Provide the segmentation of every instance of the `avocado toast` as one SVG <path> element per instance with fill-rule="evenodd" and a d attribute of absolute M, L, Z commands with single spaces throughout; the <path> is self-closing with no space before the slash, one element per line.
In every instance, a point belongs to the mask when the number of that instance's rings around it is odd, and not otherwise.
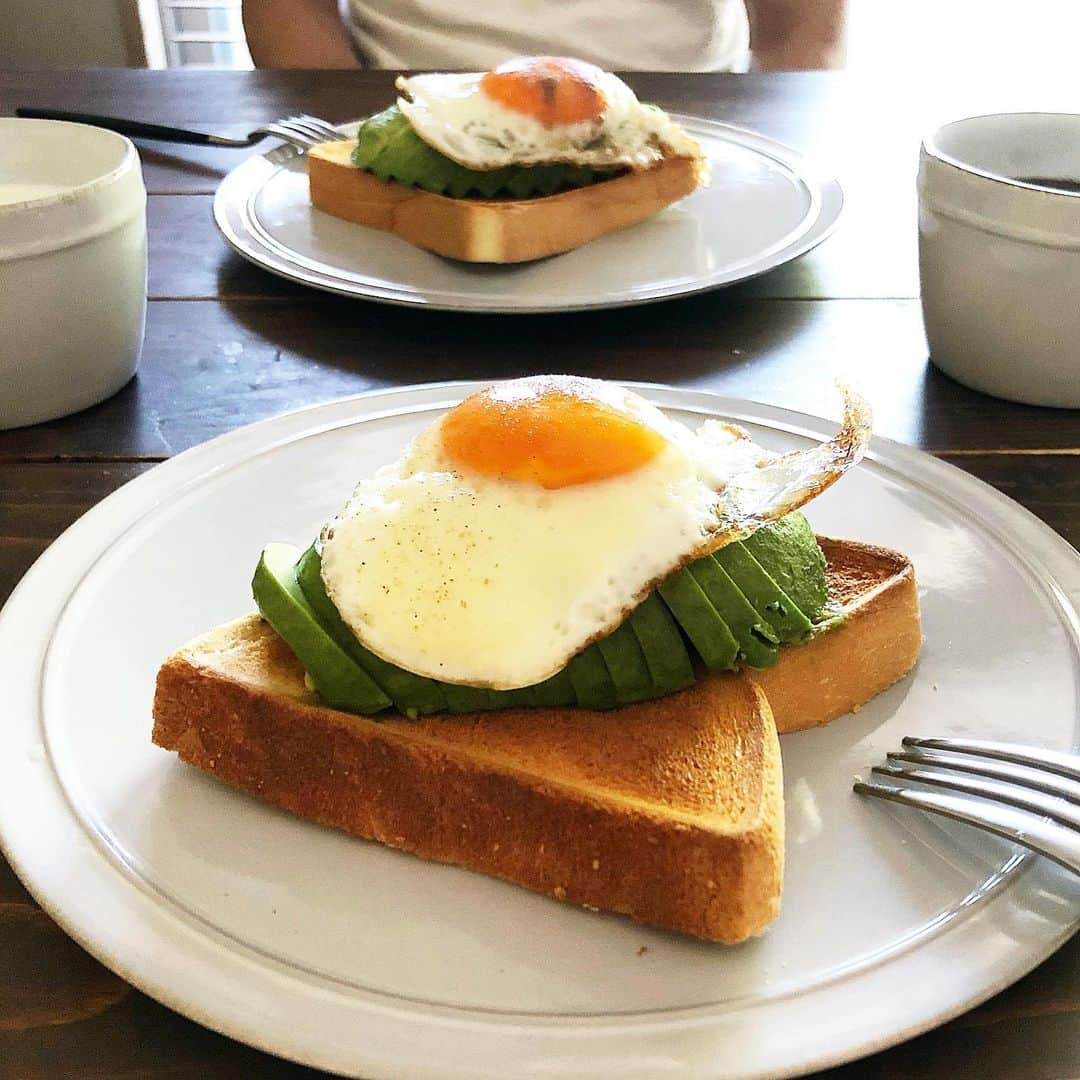
<path fill-rule="evenodd" d="M 567 252 L 611 231 L 639 223 L 708 181 L 709 165 L 696 143 L 657 106 L 640 103 L 622 79 L 579 60 L 553 57 L 521 57 L 487 72 L 432 74 L 397 79 L 398 101 L 360 124 L 356 138 L 315 145 L 307 155 L 310 198 L 316 208 L 341 219 L 396 234 L 409 243 L 447 257 L 471 262 L 516 263 Z"/>
<path fill-rule="evenodd" d="M 540 612 L 508 621 L 499 636 L 517 633 L 523 648 L 496 656 L 497 641 L 470 671 L 475 649 L 455 650 L 408 620 L 368 635 L 364 619 L 377 603 L 361 590 L 375 574 L 398 606 L 430 598 L 427 620 L 456 628 L 458 638 L 490 632 L 453 593 L 454 575 L 466 577 L 477 541 L 465 528 L 441 541 L 458 555 L 432 557 L 431 536 L 413 523 L 410 534 L 438 573 L 422 591 L 392 566 L 368 562 L 369 546 L 385 539 L 370 505 L 407 515 L 410 490 L 424 488 L 423 522 L 448 506 L 433 495 L 444 475 L 411 466 L 374 478 L 400 500 L 372 502 L 364 485 L 307 551 L 269 544 L 256 568 L 253 590 L 261 613 L 210 631 L 167 660 L 158 676 L 153 740 L 190 763 L 293 813 L 430 858 L 470 867 L 564 899 L 714 940 L 732 942 L 761 931 L 778 913 L 783 859 L 782 789 L 777 733 L 821 724 L 863 703 L 909 670 L 919 653 L 919 619 L 912 568 L 902 556 L 866 545 L 818 539 L 792 504 L 832 482 L 854 459 L 850 423 L 837 439 L 803 457 L 759 455 L 730 433 L 712 432 L 709 455 L 726 446 L 734 462 L 710 507 L 718 524 L 691 556 L 658 577 L 635 555 L 642 587 L 632 603 L 613 602 L 614 621 L 602 629 L 595 599 L 583 609 L 593 622 L 560 620 L 551 636 Z M 543 424 L 531 417 L 529 455 L 503 457 L 494 480 L 501 506 L 525 491 L 524 516 L 541 507 L 530 531 L 539 535 L 560 491 L 592 492 L 584 507 L 640 493 L 665 446 L 616 443 L 610 416 L 601 427 L 601 476 L 589 474 L 587 446 L 559 458 L 560 484 L 532 475 Z M 607 566 L 619 567 L 615 544 L 641 547 L 641 537 L 608 526 L 608 512 L 578 527 L 581 566 L 589 566 L 589 535 L 603 535 Z M 577 569 L 557 562 L 537 570 L 546 591 L 561 588 Z M 498 591 L 500 561 L 481 551 L 487 587 Z M 622 489 L 610 481 L 620 454 L 629 461 Z M 441 655 L 456 665 L 444 678 L 430 673 Z M 463 520 L 481 525 L 479 494 Z M 467 450 L 450 480 L 469 475 Z M 622 584 L 613 572 L 600 591 L 617 591 Z M 439 432 L 445 446 L 454 446 L 450 422 Z M 775 487 L 763 512 L 762 480 Z M 691 503 L 684 484 L 675 514 Z M 579 592 L 593 586 L 590 576 L 572 582 Z M 464 595 L 485 602 L 474 581 Z M 384 527 L 393 551 L 395 518 Z M 496 547 L 500 524 L 485 524 Z M 664 536 L 648 538 L 651 558 Z M 750 508 L 753 528 L 738 516 Z M 408 453 L 426 451 L 421 438 Z"/>

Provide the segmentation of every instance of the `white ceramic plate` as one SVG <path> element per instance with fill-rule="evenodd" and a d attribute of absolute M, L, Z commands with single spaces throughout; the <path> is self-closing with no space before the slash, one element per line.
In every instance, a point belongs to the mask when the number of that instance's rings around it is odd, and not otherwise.
<path fill-rule="evenodd" d="M 1076 744 L 1080 559 L 1068 545 L 1017 505 L 951 466 L 882 439 L 861 467 L 809 507 L 822 532 L 896 546 L 912 556 L 920 579 L 926 645 L 916 672 L 854 715 L 783 740 L 789 841 L 783 914 L 763 938 L 730 949 L 577 909 L 467 871 L 436 865 L 297 820 L 216 783 L 150 744 L 150 706 L 156 666 L 185 639 L 251 608 L 248 583 L 261 545 L 272 538 L 304 544 L 362 473 L 394 458 L 407 438 L 475 386 L 456 383 L 382 392 L 297 412 L 233 432 L 166 462 L 106 499 L 55 542 L 24 579 L 0 617 L 0 679 L 6 694 L 0 737 L 0 837 L 13 867 L 45 908 L 97 957 L 154 997 L 211 1027 L 290 1058 L 347 1074 L 370 1077 L 659 1076 L 763 1077 L 787 1075 L 870 1052 L 930 1027 L 1000 990 L 1062 944 L 1078 923 L 1080 896 L 1055 867 L 982 833 L 855 797 L 851 781 L 908 734 L 979 735 L 1065 748 Z M 735 416 L 768 445 L 786 449 L 832 430 L 823 420 L 703 393 L 648 386 L 645 395 L 689 423 L 711 415 Z"/>
<path fill-rule="evenodd" d="M 687 295 L 740 281 L 771 270 L 810 250 L 828 234 L 840 213 L 843 193 L 835 180 L 823 175 L 797 151 L 752 132 L 708 120 L 676 116 L 712 161 L 713 183 L 637 226 L 607 235 L 572 252 L 531 263 L 502 266 L 462 263 L 423 251 L 390 234 L 343 221 L 310 206 L 304 159 L 296 156 L 281 163 L 278 152 L 250 158 L 225 177 L 215 197 L 215 220 L 226 239 L 241 256 L 283 277 L 333 292 L 404 305 L 456 310 L 519 313 L 614 307 Z M 354 133 L 356 124 L 342 126 L 343 133 Z"/>

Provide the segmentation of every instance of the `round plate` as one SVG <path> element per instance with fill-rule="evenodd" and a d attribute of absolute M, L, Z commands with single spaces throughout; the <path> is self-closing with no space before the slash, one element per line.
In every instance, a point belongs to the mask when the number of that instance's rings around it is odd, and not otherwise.
<path fill-rule="evenodd" d="M 453 310 L 518 313 L 616 307 L 681 296 L 744 280 L 775 268 L 811 249 L 830 232 L 842 208 L 842 192 L 836 181 L 822 175 L 796 151 L 750 131 L 703 119 L 675 116 L 711 159 L 712 183 L 638 225 L 602 237 L 571 252 L 530 263 L 502 265 L 459 263 L 420 249 L 394 235 L 346 222 L 310 206 L 304 158 L 275 151 L 248 159 L 225 177 L 215 197 L 215 220 L 226 239 L 241 256 L 281 276 L 328 291 L 398 304 Z M 354 124 L 342 126 L 343 135 L 355 133 Z"/>
<path fill-rule="evenodd" d="M 289 816 L 215 782 L 150 744 L 150 706 L 158 663 L 188 638 L 251 609 L 248 583 L 261 545 L 274 538 L 303 545 L 346 497 L 357 477 L 396 457 L 405 441 L 477 385 L 445 384 L 370 394 L 297 412 L 233 432 L 164 463 L 111 495 L 58 539 L 27 574 L 0 617 L 0 682 L 6 693 L 0 752 L 0 838 L 13 867 L 48 912 L 98 958 L 152 996 L 215 1029 L 300 1062 L 368 1078 L 547 1075 L 760 1077 L 788 1075 L 878 1050 L 966 1009 L 1025 973 L 1067 938 L 1080 919 L 1080 896 L 1058 868 L 977 831 L 854 796 L 851 781 L 908 735 L 979 735 L 1064 748 L 1076 745 L 1080 557 L 1033 516 L 980 482 L 919 452 L 879 439 L 862 465 L 808 508 L 818 531 L 903 549 L 915 561 L 921 592 L 926 647 L 916 671 L 851 717 L 783 739 L 788 844 L 784 912 L 763 937 L 734 948 L 706 943 L 575 908 L 468 871 L 426 862 Z M 689 424 L 710 416 L 735 417 L 766 445 L 781 449 L 824 438 L 833 425 L 783 410 L 686 390 L 642 386 L 643 394 Z"/>

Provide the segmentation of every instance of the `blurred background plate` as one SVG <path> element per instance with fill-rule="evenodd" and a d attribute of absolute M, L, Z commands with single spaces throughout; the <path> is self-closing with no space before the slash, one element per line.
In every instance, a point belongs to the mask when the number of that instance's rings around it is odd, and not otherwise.
<path fill-rule="evenodd" d="M 780 266 L 815 247 L 833 228 L 844 201 L 839 184 L 793 149 L 755 133 L 716 122 L 678 115 L 674 117 L 700 143 L 712 166 L 712 183 L 640 224 L 599 238 L 573 251 L 536 262 L 501 266 L 458 262 L 424 251 L 389 233 L 345 222 L 310 206 L 304 158 L 296 157 L 281 163 L 275 153 L 251 157 L 228 174 L 218 189 L 214 205 L 216 223 L 231 246 L 251 262 L 286 278 L 332 292 L 399 304 L 442 309 L 513 313 L 608 308 L 687 295 L 748 279 Z M 343 126 L 343 133 L 353 134 L 356 124 Z"/>

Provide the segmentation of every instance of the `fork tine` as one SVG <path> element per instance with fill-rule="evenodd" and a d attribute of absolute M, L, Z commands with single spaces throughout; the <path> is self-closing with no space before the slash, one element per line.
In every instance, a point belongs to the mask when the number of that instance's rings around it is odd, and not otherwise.
<path fill-rule="evenodd" d="M 286 141 L 307 149 L 316 144 L 317 140 L 310 135 L 281 122 L 273 122 L 263 126 L 262 130 Z"/>
<path fill-rule="evenodd" d="M 1050 817 L 1080 832 L 1080 811 L 1070 806 L 1060 798 L 995 780 L 953 775 L 914 767 L 908 768 L 887 765 L 876 766 L 871 770 L 875 774 L 918 781 L 922 783 L 991 799 Z"/>
<path fill-rule="evenodd" d="M 918 738 L 907 736 L 902 739 L 903 746 L 974 754 L 1012 763 L 1045 769 L 1058 775 L 1075 780 L 1080 780 L 1080 756 L 1073 754 L 987 740 L 943 738 Z"/>
<path fill-rule="evenodd" d="M 293 128 L 304 131 L 314 136 L 315 132 L 314 129 L 310 127 L 305 122 L 303 117 L 299 115 L 293 115 L 278 121 L 278 122 Z"/>
<path fill-rule="evenodd" d="M 295 117 L 291 117 L 277 121 L 282 127 L 291 130 L 301 133 L 307 138 L 315 142 L 323 141 L 323 137 L 307 127 Z"/>
<path fill-rule="evenodd" d="M 1080 835 L 1066 827 L 1022 810 L 989 802 L 966 795 L 937 791 L 929 792 L 892 785 L 858 781 L 853 785 L 856 792 L 934 813 L 975 826 L 1017 843 L 1052 859 L 1075 873 L 1080 874 Z"/>
<path fill-rule="evenodd" d="M 314 129 L 323 133 L 328 140 L 339 140 L 343 138 L 342 134 L 335 126 L 324 120 L 303 113 L 298 119 L 302 121 Z"/>
<path fill-rule="evenodd" d="M 312 122 L 305 116 L 294 116 L 280 122 L 307 134 L 318 142 L 326 142 L 331 138 L 317 122 Z M 340 137 L 335 133 L 332 137 L 336 139 Z"/>
<path fill-rule="evenodd" d="M 887 757 L 890 762 L 900 762 L 937 767 L 996 779 L 1058 796 L 1076 804 L 1080 804 L 1080 783 L 1040 770 L 1025 766 L 1018 767 L 1009 763 L 986 758 L 916 748 L 911 750 L 888 752 Z"/>

